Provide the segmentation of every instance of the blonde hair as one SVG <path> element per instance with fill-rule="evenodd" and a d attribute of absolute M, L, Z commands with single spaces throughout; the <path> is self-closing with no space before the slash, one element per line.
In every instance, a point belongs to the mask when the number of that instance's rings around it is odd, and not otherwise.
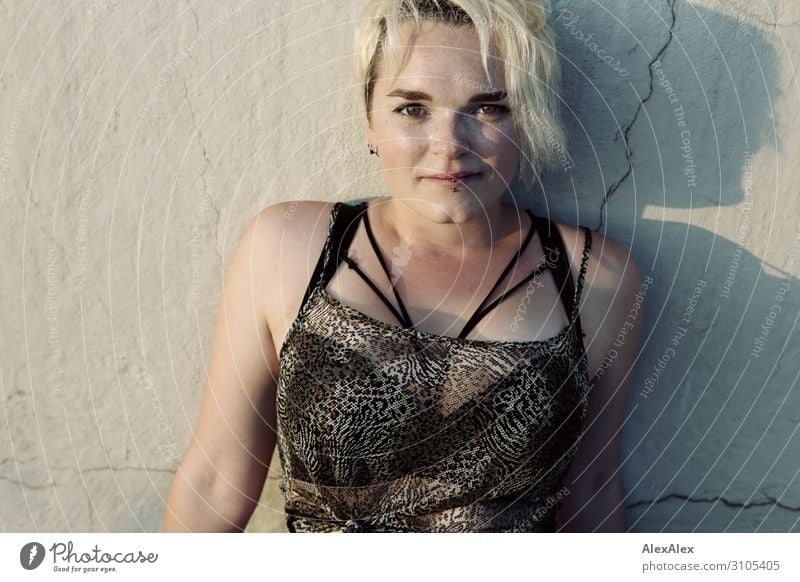
<path fill-rule="evenodd" d="M 549 0 L 369 0 L 362 14 L 355 38 L 355 69 L 358 82 L 362 85 L 365 110 L 369 118 L 378 67 L 386 61 L 389 71 L 397 71 L 408 55 L 408 47 L 400 47 L 400 25 L 407 21 L 413 22 L 412 39 L 418 34 L 424 21 L 437 20 L 452 26 L 473 26 L 480 40 L 482 62 L 489 80 L 488 58 L 489 47 L 494 45 L 504 62 L 506 88 L 514 120 L 520 132 L 521 167 L 520 176 L 527 187 L 531 188 L 537 180 L 540 171 L 553 166 L 566 151 L 566 137 L 559 118 L 558 88 L 561 72 L 556 52 L 554 31 L 547 21 Z M 403 48 L 402 56 L 398 58 L 396 51 Z"/>

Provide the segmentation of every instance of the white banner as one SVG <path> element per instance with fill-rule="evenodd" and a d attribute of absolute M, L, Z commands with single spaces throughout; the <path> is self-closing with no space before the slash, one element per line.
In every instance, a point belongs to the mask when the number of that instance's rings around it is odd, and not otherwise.
<path fill-rule="evenodd" d="M 366 533 L 361 535 L 303 534 L 0 534 L 0 581 L 74 580 L 187 580 L 246 580 L 255 575 L 259 580 L 319 580 L 324 582 L 366 580 L 448 580 L 469 581 L 504 580 L 611 580 L 625 582 L 632 580 L 798 580 L 797 556 L 798 538 L 791 534 L 622 534 L 394 534 Z"/>

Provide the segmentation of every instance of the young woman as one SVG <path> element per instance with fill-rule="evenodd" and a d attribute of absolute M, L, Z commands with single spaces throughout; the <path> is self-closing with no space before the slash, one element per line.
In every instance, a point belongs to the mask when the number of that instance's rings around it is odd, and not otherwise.
<path fill-rule="evenodd" d="M 619 464 L 619 444 L 628 385 L 639 340 L 639 320 L 628 318 L 641 282 L 634 264 L 623 246 L 588 229 L 558 223 L 500 200 L 507 190 L 513 197 L 564 150 L 556 112 L 558 71 L 552 32 L 541 4 L 518 0 L 373 0 L 368 4 L 356 38 L 357 68 L 363 87 L 364 120 L 370 152 L 376 154 L 390 196 L 357 203 L 294 202 L 267 207 L 248 225 L 226 273 L 218 326 L 197 428 L 169 492 L 163 530 L 240 531 L 245 527 L 259 499 L 275 444 L 279 444 L 288 531 L 624 531 L 626 527 Z"/>

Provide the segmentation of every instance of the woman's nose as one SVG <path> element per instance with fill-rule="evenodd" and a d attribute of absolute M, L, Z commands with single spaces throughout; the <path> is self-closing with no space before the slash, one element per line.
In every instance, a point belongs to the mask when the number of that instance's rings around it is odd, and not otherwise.
<path fill-rule="evenodd" d="M 469 116 L 457 111 L 440 109 L 430 135 L 432 149 L 439 155 L 454 158 L 461 156 L 469 151 Z"/>

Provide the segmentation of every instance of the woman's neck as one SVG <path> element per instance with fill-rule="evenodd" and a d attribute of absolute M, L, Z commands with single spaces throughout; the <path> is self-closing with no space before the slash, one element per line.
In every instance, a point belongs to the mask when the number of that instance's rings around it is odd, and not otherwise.
<path fill-rule="evenodd" d="M 500 242 L 516 233 L 520 235 L 526 221 L 521 210 L 498 201 L 491 205 L 485 205 L 476 209 L 461 207 L 444 209 L 431 203 L 410 203 L 393 197 L 370 201 L 369 206 L 370 224 L 380 224 L 392 239 L 405 242 L 409 246 L 428 256 L 447 258 L 461 258 L 466 254 L 473 255 L 491 252 Z"/>

